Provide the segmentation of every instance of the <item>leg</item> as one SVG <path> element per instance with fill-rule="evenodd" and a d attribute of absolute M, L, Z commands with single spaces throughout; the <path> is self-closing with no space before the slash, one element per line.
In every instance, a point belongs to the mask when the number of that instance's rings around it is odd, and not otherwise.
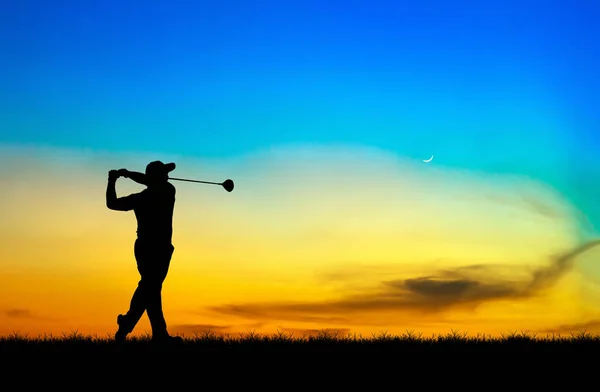
<path fill-rule="evenodd" d="M 162 297 L 161 295 L 163 283 L 167 275 L 174 248 L 170 244 L 166 246 L 157 246 L 153 245 L 147 246 L 140 246 L 138 250 L 139 260 L 138 264 L 142 278 L 140 282 L 140 287 L 143 293 L 144 303 L 152 329 L 152 334 L 154 338 L 168 337 L 167 327 L 162 308 Z"/>
<path fill-rule="evenodd" d="M 162 306 L 162 288 L 163 282 L 166 277 L 168 266 L 165 267 L 159 270 L 147 277 L 143 284 L 144 284 L 146 297 L 146 309 L 151 325 L 153 337 L 157 338 L 168 335 L 166 322 L 164 316 Z"/>
<path fill-rule="evenodd" d="M 166 268 L 164 272 L 159 268 L 160 264 L 164 265 L 165 256 L 159 257 L 166 252 L 159 252 L 148 245 L 135 241 L 134 252 L 137 263 L 138 271 L 142 277 L 131 299 L 129 311 L 124 315 L 120 315 L 116 318 L 119 329 L 115 336 L 116 340 L 124 340 L 128 334 L 132 332 L 146 310 L 149 297 L 156 304 L 156 288 L 158 285 L 159 301 L 160 299 L 160 291 L 162 287 L 162 282 L 166 276 L 173 249 L 172 245 L 167 255 Z M 151 322 L 158 317 L 156 329 L 153 325 L 153 330 L 160 328 L 162 313 L 162 304 L 159 305 L 160 313 L 151 318 L 150 313 L 156 314 L 156 305 L 152 305 L 153 309 L 148 311 Z M 166 331 L 166 322 L 164 328 Z"/>
<path fill-rule="evenodd" d="M 144 286 L 141 279 L 131 299 L 129 311 L 124 315 L 119 315 L 117 322 L 119 326 L 119 331 L 121 331 L 121 335 L 125 335 L 131 333 L 146 310 L 146 300 L 144 292 Z"/>

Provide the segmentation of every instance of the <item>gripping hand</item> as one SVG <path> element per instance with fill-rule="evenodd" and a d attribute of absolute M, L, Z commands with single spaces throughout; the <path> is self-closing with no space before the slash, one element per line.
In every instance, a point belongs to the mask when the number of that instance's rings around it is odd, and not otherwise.
<path fill-rule="evenodd" d="M 116 170 L 110 170 L 108 173 L 108 181 L 111 182 L 115 182 L 119 177 L 118 171 Z"/>

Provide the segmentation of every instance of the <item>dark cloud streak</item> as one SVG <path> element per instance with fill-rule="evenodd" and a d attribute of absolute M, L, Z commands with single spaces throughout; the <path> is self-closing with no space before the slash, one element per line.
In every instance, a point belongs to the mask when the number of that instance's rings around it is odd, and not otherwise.
<path fill-rule="evenodd" d="M 26 309 L 9 309 L 2 312 L 4 313 L 6 317 L 12 318 L 31 319 L 42 319 L 44 318 L 34 315 L 30 310 Z"/>
<path fill-rule="evenodd" d="M 256 320 L 280 320 L 314 322 L 333 324 L 347 324 L 351 315 L 363 314 L 374 311 L 395 311 L 411 313 L 436 313 L 458 308 L 473 309 L 486 302 L 528 298 L 539 294 L 553 286 L 563 275 L 569 271 L 578 255 L 600 244 L 600 239 L 587 243 L 564 254 L 554 257 L 549 265 L 538 268 L 532 272 L 529 279 L 519 280 L 500 279 L 494 272 L 494 268 L 483 265 L 476 265 L 440 271 L 436 274 L 409 279 L 385 281 L 381 282 L 377 290 L 365 290 L 359 294 L 348 295 L 339 300 L 323 302 L 266 303 L 227 305 L 210 308 L 215 312 Z"/>
<path fill-rule="evenodd" d="M 581 331 L 585 331 L 589 333 L 600 332 L 600 319 L 596 319 L 585 322 L 572 324 L 566 324 L 560 325 L 556 327 L 544 329 L 539 332 L 546 333 L 556 333 L 560 334 L 565 333 L 576 333 Z"/>
<path fill-rule="evenodd" d="M 225 335 L 234 333 L 234 330 L 252 330 L 263 327 L 263 323 L 251 323 L 253 324 L 241 325 L 225 325 L 203 324 L 180 324 L 171 326 L 170 329 L 173 333 L 180 334 L 184 334 L 201 335 L 208 334 Z"/>

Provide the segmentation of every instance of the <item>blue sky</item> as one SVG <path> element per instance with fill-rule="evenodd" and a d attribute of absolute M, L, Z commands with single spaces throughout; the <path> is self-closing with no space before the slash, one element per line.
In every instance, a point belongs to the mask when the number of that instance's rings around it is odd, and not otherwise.
<path fill-rule="evenodd" d="M 118 151 L 155 151 L 197 156 L 230 156 L 289 143 L 330 143 L 375 146 L 420 160 L 434 154 L 438 164 L 492 172 L 509 172 L 538 178 L 563 190 L 594 220 L 600 220 L 598 181 L 598 98 L 598 5 L 591 1 L 295 1 L 57 1 L 4 1 L 0 22 L 0 75 L 0 142 L 37 144 Z"/>

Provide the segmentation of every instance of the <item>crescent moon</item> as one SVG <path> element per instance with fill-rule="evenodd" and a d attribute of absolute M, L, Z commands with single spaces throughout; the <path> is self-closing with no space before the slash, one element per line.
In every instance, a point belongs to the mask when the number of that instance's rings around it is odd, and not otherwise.
<path fill-rule="evenodd" d="M 433 155 L 427 160 L 424 160 L 422 161 L 427 163 L 432 161 L 430 160 L 432 160 L 434 156 Z"/>

